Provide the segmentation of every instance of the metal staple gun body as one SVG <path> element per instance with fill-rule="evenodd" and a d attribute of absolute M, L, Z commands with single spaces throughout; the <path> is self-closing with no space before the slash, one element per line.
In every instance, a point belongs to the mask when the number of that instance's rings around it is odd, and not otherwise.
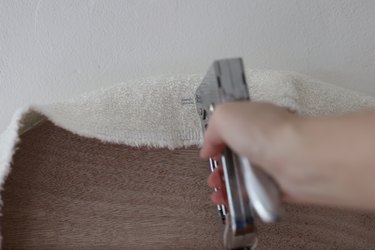
<path fill-rule="evenodd" d="M 225 225 L 224 234 L 224 244 L 227 249 L 255 249 L 257 243 L 256 230 L 254 220 L 254 210 L 263 222 L 274 222 L 280 217 L 280 207 L 279 190 L 273 179 L 256 166 L 253 166 L 247 158 L 235 154 L 231 149 L 227 147 L 221 157 L 220 162 L 223 168 L 225 185 L 227 193 L 228 207 L 224 205 L 218 205 L 219 214 Z M 250 101 L 249 93 L 244 70 L 242 59 L 238 58 L 215 61 L 204 78 L 202 82 L 196 91 L 196 102 L 197 110 L 201 120 L 202 129 L 204 134 L 207 127 L 210 116 L 216 106 L 226 102 L 243 101 Z M 211 171 L 215 170 L 219 163 L 211 159 L 209 160 Z"/>

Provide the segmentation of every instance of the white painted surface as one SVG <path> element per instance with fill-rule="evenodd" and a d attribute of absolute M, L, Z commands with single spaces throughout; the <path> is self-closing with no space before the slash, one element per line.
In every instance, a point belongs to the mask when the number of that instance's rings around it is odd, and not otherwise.
<path fill-rule="evenodd" d="M 242 56 L 248 66 L 255 68 L 284 69 L 305 73 L 326 81 L 375 94 L 375 14 L 375 0 L 283 0 L 259 0 L 229 1 L 225 0 L 147 1 L 134 0 L 130 1 L 56 0 L 35 1 L 31 0 L 20 1 L 0 0 L 0 132 L 4 129 L 16 108 L 31 103 L 44 103 L 76 96 L 83 92 L 107 86 L 128 79 L 145 76 L 176 73 L 204 73 L 214 58 Z"/>

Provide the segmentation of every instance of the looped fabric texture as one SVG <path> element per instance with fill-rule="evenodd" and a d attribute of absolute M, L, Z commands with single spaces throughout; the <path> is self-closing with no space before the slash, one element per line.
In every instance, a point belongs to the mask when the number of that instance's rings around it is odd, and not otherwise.
<path fill-rule="evenodd" d="M 172 149 L 202 144 L 202 136 L 199 118 L 196 110 L 194 94 L 202 79 L 202 75 L 183 75 L 181 76 L 171 76 L 157 77 L 124 82 L 83 95 L 79 98 L 43 105 L 36 104 L 18 110 L 14 115 L 8 126 L 0 135 L 0 181 L 2 188 L 10 169 L 12 159 L 17 152 L 17 144 L 21 134 L 45 119 L 52 121 L 56 125 L 81 136 L 98 139 L 102 141 L 127 145 L 137 147 L 143 146 Z M 265 70 L 249 70 L 246 75 L 250 96 L 252 101 L 270 102 L 293 110 L 301 114 L 309 116 L 340 114 L 375 106 L 375 98 L 365 94 L 335 86 L 331 84 L 316 80 L 304 75 L 292 72 Z"/>

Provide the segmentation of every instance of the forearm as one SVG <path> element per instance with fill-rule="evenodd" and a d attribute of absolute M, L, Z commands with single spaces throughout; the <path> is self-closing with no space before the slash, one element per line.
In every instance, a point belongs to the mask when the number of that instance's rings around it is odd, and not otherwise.
<path fill-rule="evenodd" d="M 290 158 L 290 164 L 301 171 L 296 170 L 292 173 L 293 177 L 299 182 L 308 184 L 301 185 L 297 193 L 312 201 L 325 204 L 350 206 L 354 207 L 375 209 L 375 111 L 364 111 L 366 112 L 355 113 L 334 117 L 302 119 L 299 129 L 300 139 L 296 145 L 295 155 Z"/>

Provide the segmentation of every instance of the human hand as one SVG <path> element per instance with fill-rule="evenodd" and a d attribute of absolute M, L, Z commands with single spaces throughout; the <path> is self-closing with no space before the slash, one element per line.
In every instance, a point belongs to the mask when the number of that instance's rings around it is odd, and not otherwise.
<path fill-rule="evenodd" d="M 375 209 L 375 196 L 372 190 L 375 190 L 375 185 L 373 179 L 375 175 L 375 156 L 374 152 L 375 144 L 375 112 L 360 113 L 337 117 L 329 117 L 309 119 L 293 114 L 285 109 L 267 103 L 245 102 L 237 102 L 224 104 L 217 107 L 210 119 L 208 128 L 205 134 L 204 142 L 201 152 L 201 157 L 206 159 L 212 157 L 218 160 L 223 150 L 226 145 L 238 154 L 249 158 L 252 163 L 260 167 L 274 178 L 283 191 L 285 200 L 297 202 L 370 209 Z M 212 199 L 217 204 L 225 203 L 225 192 L 221 167 L 209 176 L 208 181 L 210 186 L 219 188 L 219 192 L 213 194 Z M 361 126 L 361 131 L 355 128 Z"/>
<path fill-rule="evenodd" d="M 274 149 L 271 155 L 266 151 L 272 150 L 270 146 L 275 148 L 276 144 L 270 141 L 277 142 L 271 138 L 279 136 L 275 133 L 278 133 L 281 137 L 283 133 L 289 133 L 293 122 L 297 120 L 296 116 L 286 109 L 269 104 L 263 103 L 237 102 L 218 106 L 210 120 L 208 129 L 206 132 L 204 145 L 201 151 L 201 157 L 206 158 L 211 156 L 218 161 L 220 166 L 219 158 L 226 144 L 236 152 L 251 159 L 252 163 L 263 164 L 271 158 L 276 156 L 276 152 Z M 222 204 L 226 203 L 225 186 L 223 182 L 223 170 L 219 165 L 219 168 L 208 177 L 208 184 L 212 187 L 218 188 L 219 192 L 215 192 L 212 196 L 212 200 L 217 204 Z"/>

